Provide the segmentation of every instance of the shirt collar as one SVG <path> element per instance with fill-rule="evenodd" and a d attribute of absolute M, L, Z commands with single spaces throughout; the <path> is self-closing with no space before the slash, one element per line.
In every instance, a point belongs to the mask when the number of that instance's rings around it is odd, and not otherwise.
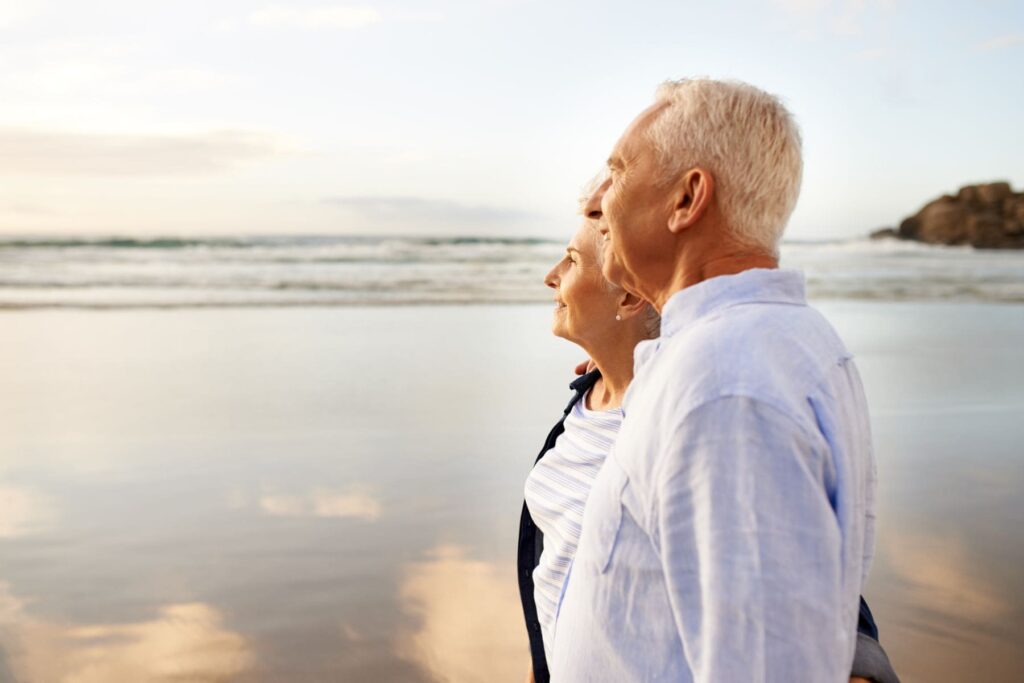
<path fill-rule="evenodd" d="M 661 337 L 671 337 L 694 321 L 728 307 L 751 303 L 777 303 L 799 305 L 806 305 L 805 290 L 805 278 L 801 272 L 793 270 L 771 269 L 750 269 L 736 274 L 715 277 L 685 288 L 672 295 L 662 308 Z"/>
<path fill-rule="evenodd" d="M 793 270 L 771 269 L 750 269 L 737 274 L 715 277 L 686 288 L 672 295 L 662 308 L 661 335 L 656 339 L 639 342 L 634 351 L 634 373 L 655 355 L 664 339 L 672 336 L 690 324 L 705 316 L 735 305 L 758 302 L 806 305 L 805 290 L 805 278 L 801 272 Z"/>

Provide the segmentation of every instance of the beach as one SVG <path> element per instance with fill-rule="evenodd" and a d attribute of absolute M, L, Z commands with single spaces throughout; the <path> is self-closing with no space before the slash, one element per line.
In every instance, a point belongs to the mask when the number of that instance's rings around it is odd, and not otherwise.
<path fill-rule="evenodd" d="M 654 321 L 615 285 L 665 306 L 678 288 L 758 266 L 802 272 L 805 298 L 833 324 L 855 360 L 867 397 L 877 474 L 876 500 L 861 500 L 863 468 L 820 457 L 824 490 L 802 502 L 836 519 L 820 548 L 843 548 L 838 567 L 863 567 L 858 509 L 877 512 L 870 572 L 823 583 L 811 555 L 790 557 L 799 590 L 780 589 L 762 556 L 734 565 L 757 574 L 771 604 L 796 605 L 785 627 L 761 634 L 770 646 L 816 625 L 817 641 L 853 644 L 852 600 L 859 583 L 902 683 L 1024 683 L 1024 147 L 1021 143 L 1024 2 L 936 3 L 783 0 L 770 2 L 175 2 L 0 1 L 0 683 L 524 683 L 533 664 L 519 591 L 518 544 L 526 481 L 551 429 L 561 418 L 587 353 L 551 332 L 585 340 L 606 374 L 591 409 L 620 408 L 630 436 L 643 412 L 626 397 L 632 346 Z M 743 587 L 709 566 L 701 550 L 700 590 L 673 607 L 687 642 L 634 599 L 641 582 L 613 592 L 607 605 L 640 646 L 601 639 L 617 625 L 574 618 L 556 579 L 535 626 L 590 670 L 555 666 L 560 678 L 625 678 L 672 665 L 671 656 L 642 657 L 662 634 L 696 672 L 773 668 L 765 677 L 819 682 L 819 662 L 773 662 L 752 639 L 707 626 L 718 587 L 749 607 Z M 589 554 L 592 534 L 625 527 L 619 506 L 587 507 L 588 483 L 558 466 L 532 492 L 560 513 L 548 536 Z M 798 509 L 756 476 L 745 476 L 743 503 L 710 502 L 769 539 L 779 526 L 753 509 Z M 763 368 L 763 345 L 738 343 L 709 362 L 709 386 L 730 375 L 728 363 Z M 769 396 L 773 377 L 808 374 L 780 346 L 762 381 L 742 382 L 751 400 Z M 648 396 L 695 395 L 693 378 L 651 371 Z M 580 422 L 580 453 L 619 427 L 593 414 Z M 567 568 L 569 598 L 586 593 L 568 553 L 551 561 L 552 577 Z M 696 641 L 707 635 L 744 652 L 727 661 Z M 696 545 L 719 549 L 721 538 L 696 515 Z M 602 469 L 598 487 L 645 477 Z M 757 606 L 733 611 L 734 625 L 758 622 Z M 834 348 L 806 319 L 808 347 Z M 603 564 L 629 543 L 618 537 L 602 546 Z M 715 306 L 745 288 L 718 282 Z M 852 440 L 862 446 L 866 422 L 859 406 Z M 563 646 L 574 628 L 589 651 Z M 781 275 L 787 301 L 797 278 Z M 707 443 L 748 441 L 713 433 Z M 809 614 L 835 614 L 823 627 Z"/>
<path fill-rule="evenodd" d="M 524 479 L 548 430 L 561 414 L 581 351 L 549 334 L 551 308 L 540 288 L 531 302 L 412 305 L 10 306 L 0 313 L 0 502 L 0 680 L 169 680 L 176 674 L 189 681 L 520 681 L 529 663 L 514 577 L 515 544 Z M 879 475 L 878 542 L 867 595 L 894 665 L 904 681 L 1016 681 L 1024 677 L 1019 635 L 1024 627 L 1024 419 L 1024 304 L 1003 301 L 881 300 L 852 297 L 814 299 L 856 356 L 870 402 Z"/>

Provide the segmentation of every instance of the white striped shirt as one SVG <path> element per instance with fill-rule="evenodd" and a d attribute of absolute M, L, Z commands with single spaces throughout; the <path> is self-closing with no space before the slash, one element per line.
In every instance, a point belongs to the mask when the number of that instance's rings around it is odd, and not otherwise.
<path fill-rule="evenodd" d="M 533 575 L 535 601 L 546 653 L 550 652 L 557 612 L 565 581 L 580 538 L 583 511 L 593 483 L 615 440 L 623 419 L 621 408 L 604 411 L 592 411 L 585 407 L 586 395 L 577 401 L 564 423 L 565 430 L 557 439 L 554 445 L 534 467 L 526 480 L 525 499 L 534 522 L 544 535 L 544 549 Z"/>

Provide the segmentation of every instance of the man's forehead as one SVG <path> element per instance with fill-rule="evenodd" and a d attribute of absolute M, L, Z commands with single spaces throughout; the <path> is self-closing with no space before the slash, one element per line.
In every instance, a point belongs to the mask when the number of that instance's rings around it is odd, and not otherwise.
<path fill-rule="evenodd" d="M 648 142 L 644 134 L 647 129 L 669 104 L 667 101 L 660 101 L 649 106 L 636 117 L 630 124 L 619 140 L 608 162 L 611 167 L 621 166 L 625 159 L 638 154 Z"/>

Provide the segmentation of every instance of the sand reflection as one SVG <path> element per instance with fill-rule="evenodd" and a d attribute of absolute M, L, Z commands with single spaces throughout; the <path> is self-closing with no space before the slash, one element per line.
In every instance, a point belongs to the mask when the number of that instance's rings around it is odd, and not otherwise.
<path fill-rule="evenodd" d="M 524 677 L 530 662 L 512 566 L 499 569 L 497 565 L 468 558 L 463 548 L 443 544 L 431 551 L 427 560 L 410 565 L 401 584 L 399 594 L 403 611 L 414 619 L 415 625 L 400 636 L 399 655 L 416 663 L 437 681 L 467 683 L 514 680 Z"/>
<path fill-rule="evenodd" d="M 53 527 L 57 517 L 57 509 L 50 499 L 33 491 L 19 487 L 9 486 L 0 486 L 0 538 L 16 538 L 44 532 Z"/>
<path fill-rule="evenodd" d="M 295 495 L 272 493 L 266 493 L 256 496 L 251 496 L 245 492 L 237 489 L 229 492 L 226 499 L 227 508 L 242 509 L 254 507 L 266 515 L 280 517 L 350 518 L 365 521 L 376 521 L 382 515 L 383 507 L 381 503 L 370 491 L 363 487 L 356 486 L 343 490 L 316 488 L 307 493 Z"/>
<path fill-rule="evenodd" d="M 1021 680 L 1021 659 L 1019 649 L 1020 616 L 1017 611 L 1017 589 L 999 583 L 998 574 L 984 564 L 992 555 L 991 551 L 979 552 L 967 539 L 951 534 L 895 533 L 885 543 L 879 575 L 872 579 L 879 599 L 871 604 L 879 606 L 882 639 L 896 667 L 904 676 L 904 680 Z"/>
<path fill-rule="evenodd" d="M 374 521 L 380 517 L 382 509 L 380 502 L 366 492 L 355 491 L 351 492 L 334 492 L 323 490 L 316 490 L 304 496 L 263 495 L 259 500 L 259 507 L 264 513 L 275 516 L 308 516 L 328 518 L 352 518 L 367 521 Z"/>
<path fill-rule="evenodd" d="M 909 604 L 927 606 L 930 611 L 942 613 L 944 622 L 964 620 L 978 625 L 995 622 L 1005 617 L 1010 607 L 995 586 L 984 581 L 962 540 L 953 536 L 900 534 L 893 543 L 886 543 L 886 558 L 905 586 L 901 599 Z"/>
<path fill-rule="evenodd" d="M 36 681 L 59 681 L 63 683 L 109 683 L 117 681 L 211 683 L 229 680 L 251 668 L 253 656 L 246 639 L 224 627 L 220 613 L 208 605 L 201 603 L 172 604 L 160 609 L 154 620 L 135 623 L 82 626 L 64 624 L 36 618 L 26 613 L 26 601 L 12 594 L 7 584 L 0 582 L 0 641 L 10 674 L 15 680 Z"/>

